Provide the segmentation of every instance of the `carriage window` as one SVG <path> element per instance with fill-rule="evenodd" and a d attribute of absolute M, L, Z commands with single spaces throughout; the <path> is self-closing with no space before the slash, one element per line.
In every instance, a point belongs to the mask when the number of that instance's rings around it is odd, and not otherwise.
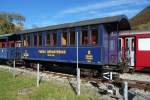
<path fill-rule="evenodd" d="M 135 47 L 135 40 L 136 39 L 132 38 L 132 51 L 134 51 Z"/>
<path fill-rule="evenodd" d="M 50 46 L 50 32 L 48 30 L 46 33 L 46 46 Z"/>
<path fill-rule="evenodd" d="M 92 26 L 91 29 L 91 44 L 93 45 L 97 45 L 98 43 L 98 26 Z"/>
<path fill-rule="evenodd" d="M 2 48 L 2 42 L 0 42 L 0 48 Z"/>
<path fill-rule="evenodd" d="M 89 39 L 88 32 L 89 34 L 88 29 L 88 27 L 83 27 L 81 31 L 81 43 L 82 45 L 86 45 L 89 44 Z"/>
<path fill-rule="evenodd" d="M 109 46 L 110 48 L 110 50 L 114 50 L 115 49 L 114 45 L 115 47 L 114 40 L 110 40 Z"/>
<path fill-rule="evenodd" d="M 16 47 L 21 47 L 21 43 L 23 42 L 20 41 L 16 41 L 15 46 Z"/>
<path fill-rule="evenodd" d="M 75 30 L 70 30 L 69 33 L 70 33 L 69 37 L 70 41 L 70 45 L 75 45 L 76 41 L 76 34 Z"/>
<path fill-rule="evenodd" d="M 119 39 L 118 46 L 119 51 L 121 51 L 122 46 L 121 45 L 121 39 Z"/>
<path fill-rule="evenodd" d="M 25 33 L 23 36 L 23 46 L 26 47 L 28 46 L 27 37 L 27 35 Z"/>
<path fill-rule="evenodd" d="M 28 35 L 27 38 L 27 46 L 30 46 L 30 35 Z"/>
<path fill-rule="evenodd" d="M 138 41 L 138 50 L 141 51 L 150 51 L 150 44 L 149 46 L 150 42 L 150 38 L 139 38 Z M 149 58 L 148 57 L 148 59 L 149 59 Z"/>
<path fill-rule="evenodd" d="M 36 48 L 37 44 L 37 34 L 35 32 L 33 35 L 33 44 Z"/>
<path fill-rule="evenodd" d="M 129 50 L 128 38 L 127 40 L 126 38 L 126 50 Z"/>
<path fill-rule="evenodd" d="M 15 47 L 14 41 L 9 41 L 9 47 Z"/>
<path fill-rule="evenodd" d="M 51 39 L 51 46 L 56 46 L 57 44 L 57 32 L 56 34 L 55 32 L 51 34 L 52 38 Z"/>
<path fill-rule="evenodd" d="M 38 35 L 38 46 L 42 46 L 42 32 L 39 32 Z"/>
<path fill-rule="evenodd" d="M 67 31 L 63 31 L 65 32 L 62 32 L 62 35 L 61 40 L 62 46 L 67 46 L 68 40 L 67 38 L 68 34 L 67 36 Z"/>
<path fill-rule="evenodd" d="M 6 48 L 7 46 L 7 42 L 2 42 L 2 48 Z"/>

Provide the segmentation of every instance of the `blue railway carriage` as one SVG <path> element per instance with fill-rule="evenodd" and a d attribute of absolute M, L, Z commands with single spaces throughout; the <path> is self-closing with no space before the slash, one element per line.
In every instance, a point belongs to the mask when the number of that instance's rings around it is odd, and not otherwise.
<path fill-rule="evenodd" d="M 100 66 L 114 66 L 118 65 L 119 60 L 118 59 L 118 39 L 119 31 L 124 30 L 129 30 L 130 26 L 127 17 L 123 15 L 119 15 L 121 16 L 116 16 L 110 17 L 100 18 L 89 20 L 82 21 L 78 22 L 56 25 L 40 28 L 25 30 L 12 34 L 16 37 L 20 38 L 21 44 L 21 46 L 16 51 L 21 53 L 20 58 L 23 61 L 27 63 L 32 63 L 37 62 L 50 64 L 51 63 L 55 63 L 59 64 L 63 63 L 70 64 L 75 64 L 77 59 L 76 53 L 77 51 L 77 42 L 78 44 L 78 50 L 79 50 L 78 54 L 79 64 L 82 65 L 86 65 L 95 66 L 96 64 L 96 67 L 101 68 Z"/>
<path fill-rule="evenodd" d="M 14 34 L 1 34 L 0 37 L 0 61 L 2 62 L 6 62 L 7 64 L 11 64 L 13 60 L 19 60 L 17 61 L 21 60 L 21 50 L 19 50 L 21 46 L 20 36 L 18 34 L 18 36 Z"/>

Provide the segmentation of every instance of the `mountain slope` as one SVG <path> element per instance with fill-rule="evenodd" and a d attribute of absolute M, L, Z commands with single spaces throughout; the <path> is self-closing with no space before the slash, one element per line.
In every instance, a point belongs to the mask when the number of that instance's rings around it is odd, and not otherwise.
<path fill-rule="evenodd" d="M 150 29 L 150 6 L 147 7 L 140 12 L 134 17 L 130 20 L 131 24 L 131 25 L 133 28 L 134 29 Z"/>

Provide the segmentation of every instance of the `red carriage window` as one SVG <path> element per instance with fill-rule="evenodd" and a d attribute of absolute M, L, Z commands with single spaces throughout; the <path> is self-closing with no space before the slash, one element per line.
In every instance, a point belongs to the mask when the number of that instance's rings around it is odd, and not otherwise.
<path fill-rule="evenodd" d="M 2 48 L 8 47 L 6 45 L 6 42 L 2 42 Z"/>
<path fill-rule="evenodd" d="M 0 43 L 0 48 L 4 48 L 7 47 L 7 42 L 6 42 L 2 40 Z"/>
<path fill-rule="evenodd" d="M 2 48 L 2 42 L 0 42 L 0 48 Z"/>
<path fill-rule="evenodd" d="M 9 47 L 15 47 L 15 42 L 13 41 L 9 41 Z"/>
<path fill-rule="evenodd" d="M 7 48 L 8 44 L 7 42 L 3 42 L 3 48 Z"/>
<path fill-rule="evenodd" d="M 150 38 L 146 37 L 148 38 L 139 38 L 138 41 L 138 50 L 141 51 L 150 51 L 150 44 L 149 46 L 150 42 Z"/>

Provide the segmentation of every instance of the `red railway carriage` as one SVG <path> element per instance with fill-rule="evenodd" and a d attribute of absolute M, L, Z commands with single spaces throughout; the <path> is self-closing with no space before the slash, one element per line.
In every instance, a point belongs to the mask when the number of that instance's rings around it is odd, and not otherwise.
<path fill-rule="evenodd" d="M 120 62 L 126 63 L 129 67 L 130 68 L 138 71 L 149 70 L 150 68 L 150 30 L 132 30 L 130 31 L 124 31 L 120 32 L 119 41 L 119 56 Z"/>

